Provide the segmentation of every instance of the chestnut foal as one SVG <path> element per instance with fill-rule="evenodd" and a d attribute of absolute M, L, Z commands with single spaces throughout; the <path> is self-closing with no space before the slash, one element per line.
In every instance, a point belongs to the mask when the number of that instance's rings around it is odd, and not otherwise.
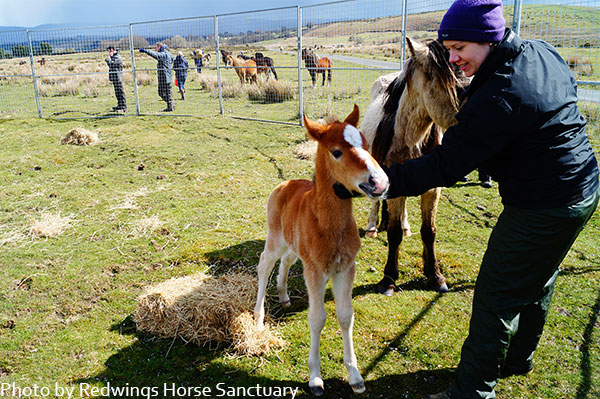
<path fill-rule="evenodd" d="M 310 377 L 309 385 L 313 393 L 318 396 L 323 394 L 324 386 L 320 371 L 320 335 L 325 323 L 324 293 L 327 280 L 331 277 L 336 304 L 336 312 L 342 335 L 344 351 L 343 360 L 349 374 L 349 383 L 356 394 L 365 391 L 364 381 L 358 370 L 352 339 L 353 320 L 352 291 L 355 269 L 355 258 L 361 244 L 352 210 L 352 197 L 362 193 L 373 199 L 380 199 L 386 194 L 389 183 L 387 175 L 369 153 L 366 140 L 356 127 L 359 119 L 359 111 L 356 104 L 351 114 L 342 122 L 337 121 L 325 126 L 304 117 L 304 122 L 310 137 L 318 142 L 315 177 L 312 182 L 305 180 L 292 180 L 281 183 L 269 197 L 267 211 L 268 232 L 265 247 L 258 266 L 259 285 L 256 305 L 254 311 L 258 329 L 264 328 L 264 304 L 267 282 L 277 260 L 281 259 L 277 283 L 279 301 L 285 306 L 289 305 L 290 299 L 287 292 L 287 279 L 290 266 L 300 257 L 303 263 L 304 278 L 308 290 L 309 302 L 308 316 L 311 340 L 308 362 Z"/>

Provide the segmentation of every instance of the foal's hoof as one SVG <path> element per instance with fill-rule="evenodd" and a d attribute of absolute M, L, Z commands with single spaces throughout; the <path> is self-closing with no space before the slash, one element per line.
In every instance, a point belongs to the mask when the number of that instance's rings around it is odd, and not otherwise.
<path fill-rule="evenodd" d="M 280 302 L 280 305 L 285 308 L 289 307 L 291 306 L 291 302 L 289 299 L 288 301 L 284 301 Z"/>
<path fill-rule="evenodd" d="M 319 396 L 319 397 L 323 395 L 324 394 L 324 390 L 323 387 L 319 386 L 313 386 L 315 387 L 310 387 L 313 395 L 315 396 Z"/>
<path fill-rule="evenodd" d="M 365 232 L 365 236 L 371 238 L 376 238 L 378 234 L 377 228 L 372 230 L 366 230 Z"/>
<path fill-rule="evenodd" d="M 361 383 L 351 384 L 351 387 L 353 391 L 353 392 L 359 394 L 365 392 L 366 388 L 364 382 L 359 382 Z"/>

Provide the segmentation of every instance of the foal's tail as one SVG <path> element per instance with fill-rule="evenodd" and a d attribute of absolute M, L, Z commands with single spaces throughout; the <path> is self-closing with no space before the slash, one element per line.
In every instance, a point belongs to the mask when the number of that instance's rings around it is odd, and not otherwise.
<path fill-rule="evenodd" d="M 372 156 L 381 164 L 385 163 L 384 162 L 392 142 L 395 132 L 395 118 L 399 102 L 406 85 L 406 81 L 401 74 L 390 84 L 386 90 L 386 94 L 387 98 L 383 106 L 383 116 L 377 127 L 372 147 Z"/>

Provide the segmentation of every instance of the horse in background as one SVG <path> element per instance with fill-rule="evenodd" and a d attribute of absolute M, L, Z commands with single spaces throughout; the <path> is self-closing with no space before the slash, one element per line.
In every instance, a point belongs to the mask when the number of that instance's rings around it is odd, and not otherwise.
<path fill-rule="evenodd" d="M 264 55 L 260 52 L 256 52 L 253 58 L 257 65 L 258 70 L 257 71 L 259 74 L 262 73 L 266 75 L 266 80 L 268 81 L 270 77 L 271 71 L 277 81 L 278 77 L 274 66 L 274 62 L 272 58 Z"/>
<path fill-rule="evenodd" d="M 325 57 L 319 58 L 312 50 L 304 48 L 302 51 L 301 56 L 305 63 L 305 66 L 308 70 L 311 77 L 313 86 L 316 86 L 316 82 L 317 74 L 322 74 L 323 77 L 322 82 L 323 87 L 325 84 L 325 76 L 327 72 L 327 76 L 328 84 L 331 84 L 332 74 L 332 62 L 329 58 Z"/>
<path fill-rule="evenodd" d="M 290 266 L 300 257 L 303 263 L 303 271 L 309 299 L 308 315 L 311 340 L 308 363 L 310 374 L 309 386 L 315 395 L 320 396 L 325 391 L 320 371 L 320 335 L 326 320 L 324 301 L 326 282 L 331 276 L 336 304 L 336 311 L 344 347 L 343 362 L 349 372 L 349 383 L 354 391 L 358 393 L 365 391 L 364 381 L 358 369 L 352 338 L 353 321 L 352 290 L 355 273 L 355 259 L 361 244 L 352 210 L 352 198 L 354 193 L 362 193 L 373 199 L 380 199 L 387 191 L 389 182 L 386 174 L 368 152 L 367 141 L 357 128 L 359 112 L 356 104 L 351 114 L 342 122 L 336 121 L 325 126 L 304 117 L 304 122 L 309 136 L 318 143 L 314 181 L 302 180 L 286 181 L 277 186 L 269 198 L 267 208 L 268 231 L 265 246 L 258 265 L 259 287 L 254 311 L 258 330 L 264 327 L 264 305 L 267 282 L 276 262 L 280 260 L 277 287 L 280 302 L 286 307 L 291 302 L 287 290 L 287 279 Z"/>
<path fill-rule="evenodd" d="M 419 157 L 433 150 L 436 145 L 440 144 L 443 132 L 449 127 L 457 123 L 455 116 L 460 106 L 460 97 L 470 82 L 456 65 L 449 63 L 447 50 L 439 41 L 416 42 L 407 38 L 407 44 L 411 58 L 404 65 L 402 72 L 383 76 L 374 83 L 371 92 L 371 100 L 361 126 L 366 138 L 372 145 L 373 156 L 380 163 L 388 165 Z M 435 221 L 441 188 L 434 188 L 421 195 L 421 216 L 422 222 L 420 230 L 423 247 L 424 273 L 431 288 L 439 292 L 447 292 L 448 288 L 444 277 L 441 273 L 434 249 L 436 230 Z M 410 235 L 410 226 L 407 219 L 406 197 L 400 197 L 392 200 L 387 200 L 389 214 L 388 229 L 388 254 L 382 280 L 377 283 L 377 291 L 386 295 L 392 295 L 396 288 L 395 283 L 398 277 L 398 249 L 404 235 Z M 378 203 L 372 207 L 366 232 L 368 236 L 376 236 L 377 230 Z"/>
<path fill-rule="evenodd" d="M 255 61 L 251 59 L 247 60 L 238 57 L 234 57 L 231 52 L 225 50 L 221 50 L 223 60 L 227 67 L 234 67 L 242 85 L 247 81 L 251 83 L 257 83 L 257 66 Z"/>

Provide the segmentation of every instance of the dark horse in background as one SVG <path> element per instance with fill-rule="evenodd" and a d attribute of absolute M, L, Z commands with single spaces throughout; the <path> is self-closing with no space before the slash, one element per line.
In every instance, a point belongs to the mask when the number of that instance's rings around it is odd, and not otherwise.
<path fill-rule="evenodd" d="M 331 84 L 332 74 L 332 62 L 329 58 L 325 57 L 320 58 L 312 51 L 308 49 L 304 48 L 302 51 L 301 56 L 305 63 L 305 66 L 308 70 L 311 77 L 313 86 L 315 86 L 316 82 L 317 74 L 323 74 L 322 85 L 325 86 L 325 74 L 327 73 L 328 84 Z"/>
<path fill-rule="evenodd" d="M 407 46 L 411 57 L 405 64 L 401 72 L 380 77 L 372 86 L 370 103 L 360 128 L 371 145 L 373 157 L 381 164 L 389 165 L 419 157 L 433 150 L 436 145 L 440 144 L 443 133 L 447 128 L 457 123 L 455 116 L 460 106 L 460 97 L 470 82 L 457 66 L 449 63 L 447 51 L 439 41 L 429 41 L 423 44 L 407 38 Z M 423 268 L 430 287 L 439 292 L 449 291 L 445 279 L 441 273 L 434 249 L 436 230 L 435 221 L 441 188 L 434 188 L 421 195 L 421 214 L 422 222 L 420 232 L 423 245 Z M 406 196 L 387 201 L 389 215 L 388 234 L 388 255 L 383 278 L 377 285 L 378 292 L 387 295 L 392 295 L 396 288 L 395 282 L 398 278 L 398 251 L 404 235 L 410 235 L 410 226 L 407 219 L 406 204 Z M 366 231 L 367 236 L 376 236 L 378 202 L 372 211 Z"/>
<path fill-rule="evenodd" d="M 278 77 L 274 66 L 274 62 L 272 58 L 267 56 L 260 52 L 255 53 L 254 57 L 249 56 L 241 52 L 238 56 L 238 58 L 242 58 L 246 60 L 250 60 L 250 59 L 255 61 L 257 65 L 257 70 L 258 74 L 266 74 L 266 80 L 268 81 L 270 77 L 271 71 L 277 81 Z"/>

